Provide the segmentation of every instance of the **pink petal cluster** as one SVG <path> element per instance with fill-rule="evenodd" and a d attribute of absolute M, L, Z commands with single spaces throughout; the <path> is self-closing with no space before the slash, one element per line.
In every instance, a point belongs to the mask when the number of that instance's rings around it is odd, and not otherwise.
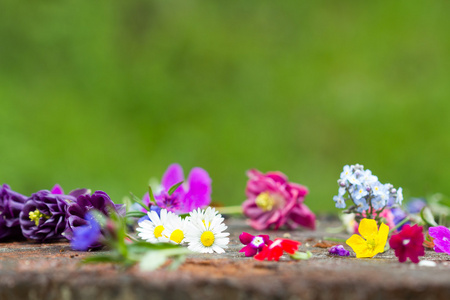
<path fill-rule="evenodd" d="M 264 174 L 254 169 L 247 172 L 249 179 L 247 183 L 246 192 L 247 199 L 242 205 L 244 214 L 250 219 L 250 224 L 255 230 L 274 229 L 278 229 L 285 224 L 290 229 L 294 229 L 300 225 L 311 229 L 315 229 L 315 216 L 303 202 L 305 197 L 308 193 L 307 188 L 299 184 L 288 182 L 288 178 L 282 172 L 269 172 Z"/>

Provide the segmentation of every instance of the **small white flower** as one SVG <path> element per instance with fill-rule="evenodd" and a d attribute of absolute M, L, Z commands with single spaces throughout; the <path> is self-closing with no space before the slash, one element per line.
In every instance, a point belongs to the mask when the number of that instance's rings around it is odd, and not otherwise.
<path fill-rule="evenodd" d="M 168 218 L 163 230 L 161 239 L 167 242 L 173 243 L 176 244 L 180 244 L 184 243 L 185 239 L 185 235 L 187 228 L 187 220 L 184 220 L 180 217 L 174 214 Z"/>
<path fill-rule="evenodd" d="M 225 253 L 224 249 L 228 247 L 229 239 L 229 233 L 224 231 L 228 228 L 223 222 L 224 219 L 215 210 L 208 207 L 205 211 L 198 210 L 190 213 L 189 221 L 187 225 L 187 229 L 185 235 L 185 242 L 189 243 L 188 249 L 195 252 L 206 253 Z"/>
<path fill-rule="evenodd" d="M 168 221 L 174 215 L 176 218 L 176 215 L 171 212 L 169 212 L 165 209 L 161 209 L 159 217 L 155 210 L 148 213 L 150 220 L 145 220 L 139 223 L 139 227 L 136 230 L 140 233 L 137 235 L 148 242 L 153 243 L 166 242 L 168 239 L 162 235 L 163 232 Z"/>
<path fill-rule="evenodd" d="M 344 214 L 340 215 L 340 218 L 343 224 L 346 229 L 347 233 L 352 234 L 355 232 L 355 226 L 357 223 L 355 219 L 355 214 L 351 213 L 349 214 Z"/>

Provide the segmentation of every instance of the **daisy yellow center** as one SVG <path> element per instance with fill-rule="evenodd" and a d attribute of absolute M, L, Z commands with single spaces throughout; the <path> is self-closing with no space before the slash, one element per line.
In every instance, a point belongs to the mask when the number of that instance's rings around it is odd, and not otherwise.
<path fill-rule="evenodd" d="M 256 199 L 255 201 L 258 207 L 262 209 L 264 211 L 268 211 L 272 210 L 275 203 L 274 199 L 271 196 L 269 192 L 264 192 L 260 194 L 259 194 Z"/>
<path fill-rule="evenodd" d="M 215 240 L 214 234 L 210 231 L 207 231 L 203 232 L 200 238 L 201 242 L 205 247 L 209 247 L 212 246 Z"/>
<path fill-rule="evenodd" d="M 170 236 L 170 240 L 178 244 L 180 244 L 184 238 L 184 234 L 182 230 L 178 229 L 177 229 L 173 231 Z"/>
<path fill-rule="evenodd" d="M 155 227 L 154 232 L 155 237 L 158 238 L 162 236 L 162 233 L 164 229 L 163 225 L 159 225 Z"/>
<path fill-rule="evenodd" d="M 44 214 L 37 209 L 35 211 L 31 212 L 29 212 L 29 219 L 32 221 L 34 221 L 36 226 L 38 226 L 41 218 L 49 219 L 51 217 L 49 216 Z"/>

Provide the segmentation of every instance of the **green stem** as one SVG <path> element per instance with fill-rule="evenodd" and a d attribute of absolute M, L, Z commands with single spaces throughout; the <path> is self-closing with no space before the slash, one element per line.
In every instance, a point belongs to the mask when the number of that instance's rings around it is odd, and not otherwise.
<path fill-rule="evenodd" d="M 324 237 L 323 240 L 329 241 L 340 242 L 345 243 L 346 241 L 346 239 L 337 238 L 329 237 Z"/>
<path fill-rule="evenodd" d="M 138 239 L 134 237 L 129 234 L 126 234 L 126 238 L 127 237 L 134 242 L 138 242 L 139 240 Z"/>
<path fill-rule="evenodd" d="M 219 213 L 224 214 L 237 214 L 241 215 L 243 213 L 242 208 L 239 204 L 238 206 L 233 206 L 219 207 L 215 207 L 215 208 Z"/>
<path fill-rule="evenodd" d="M 396 230 L 410 220 L 409 219 L 407 216 L 406 218 L 405 218 L 393 228 L 389 231 L 389 234 L 393 233 Z"/>

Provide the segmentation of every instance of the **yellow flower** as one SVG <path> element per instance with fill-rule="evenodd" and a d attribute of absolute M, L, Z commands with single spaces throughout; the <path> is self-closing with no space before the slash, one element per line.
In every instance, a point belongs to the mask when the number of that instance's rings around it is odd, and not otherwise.
<path fill-rule="evenodd" d="M 389 231 L 389 227 L 383 223 L 380 226 L 379 231 L 375 220 L 371 219 L 362 219 L 359 225 L 358 230 L 361 236 L 355 234 L 350 237 L 346 242 L 353 250 L 356 254 L 356 257 L 359 258 L 372 257 L 379 253 L 383 252 L 388 237 Z"/>

